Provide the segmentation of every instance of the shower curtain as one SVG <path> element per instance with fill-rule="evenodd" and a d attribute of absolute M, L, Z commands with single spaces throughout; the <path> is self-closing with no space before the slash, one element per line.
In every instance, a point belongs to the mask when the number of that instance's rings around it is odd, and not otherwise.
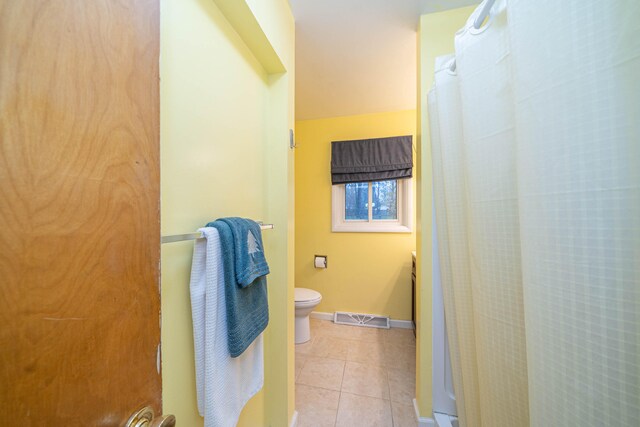
<path fill-rule="evenodd" d="M 435 84 L 428 96 L 436 214 L 442 282 L 460 425 L 469 427 L 640 426 L 640 0 L 496 0 L 484 25 L 477 29 L 472 25 L 484 2 L 455 36 L 455 54 L 436 60 Z"/>

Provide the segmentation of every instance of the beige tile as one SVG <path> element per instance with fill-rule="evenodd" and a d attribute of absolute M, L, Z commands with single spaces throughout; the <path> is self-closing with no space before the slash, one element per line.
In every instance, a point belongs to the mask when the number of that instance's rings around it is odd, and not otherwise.
<path fill-rule="evenodd" d="M 297 427 L 333 427 L 335 424 L 339 400 L 340 396 L 340 392 L 298 384 L 296 387 L 296 409 L 298 412 L 298 418 Z"/>
<path fill-rule="evenodd" d="M 296 354 L 303 354 L 307 355 L 310 354 L 314 339 L 313 338 L 313 334 L 311 338 L 309 341 L 301 344 L 295 344 L 295 350 Z"/>
<path fill-rule="evenodd" d="M 337 338 L 347 339 L 352 340 L 360 340 L 361 332 L 362 327 L 336 324 L 332 322 L 327 324 L 323 324 L 319 331 L 319 335 L 329 336 Z"/>
<path fill-rule="evenodd" d="M 401 369 L 410 372 L 415 372 L 416 366 L 416 348 L 411 346 L 399 346 L 385 343 L 385 365 L 394 369 Z"/>
<path fill-rule="evenodd" d="M 362 341 L 373 342 L 383 342 L 385 336 L 388 331 L 386 329 L 366 327 L 358 327 L 359 331 L 358 335 L 358 339 Z"/>
<path fill-rule="evenodd" d="M 311 330 L 312 336 L 330 336 L 343 339 L 365 341 L 373 342 L 384 341 L 384 335 L 387 331 L 386 329 L 349 325 L 337 324 L 332 321 L 327 321 L 316 319 L 311 319 Z"/>
<path fill-rule="evenodd" d="M 416 342 L 414 334 L 413 329 L 392 328 L 387 331 L 385 335 L 385 343 L 401 346 L 415 346 Z"/>
<path fill-rule="evenodd" d="M 375 397 L 385 399 L 389 399 L 389 389 L 386 370 L 380 367 L 352 362 L 347 362 L 345 368 L 341 391 L 363 396 Z"/>
<path fill-rule="evenodd" d="M 343 427 L 365 426 L 369 427 L 389 427 L 393 425 L 390 403 L 389 401 L 376 398 L 355 395 L 343 392 L 341 395 L 338 410 L 336 427 Z"/>
<path fill-rule="evenodd" d="M 341 387 L 345 362 L 340 360 L 333 359 L 312 357 L 308 356 L 303 368 L 298 378 L 298 384 L 301 384 L 339 391 Z"/>
<path fill-rule="evenodd" d="M 347 360 L 367 364 L 378 366 L 385 366 L 385 350 L 382 342 L 351 341 L 352 345 L 348 349 Z"/>
<path fill-rule="evenodd" d="M 404 404 L 411 404 L 415 395 L 416 380 L 415 379 L 415 373 L 406 370 L 398 369 L 387 369 L 388 380 L 390 392 L 390 400 Z"/>
<path fill-rule="evenodd" d="M 295 356 L 295 378 L 296 382 L 307 358 L 306 354 L 296 353 Z"/>
<path fill-rule="evenodd" d="M 401 404 L 396 402 L 392 402 L 393 426 L 396 427 L 417 427 L 418 425 L 415 415 L 415 411 L 413 405 L 405 404 Z"/>
<path fill-rule="evenodd" d="M 349 349 L 352 345 L 353 341 L 346 340 L 341 338 L 337 338 L 330 336 L 320 335 L 315 338 L 309 354 L 315 357 L 322 357 L 346 360 Z"/>
<path fill-rule="evenodd" d="M 310 329 L 312 336 L 316 333 L 320 332 L 328 325 L 333 323 L 330 321 L 312 318 L 310 318 Z"/>

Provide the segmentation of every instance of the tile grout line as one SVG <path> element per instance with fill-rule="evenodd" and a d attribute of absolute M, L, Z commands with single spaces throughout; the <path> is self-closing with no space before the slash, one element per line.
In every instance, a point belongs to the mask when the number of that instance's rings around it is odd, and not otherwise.
<path fill-rule="evenodd" d="M 340 404 L 342 400 L 342 393 L 340 390 L 338 400 L 338 405 L 334 419 L 334 427 L 338 426 L 337 425 L 338 414 L 340 409 Z"/>
<path fill-rule="evenodd" d="M 301 385 L 307 387 L 314 388 L 322 390 L 336 392 L 341 393 L 341 390 L 337 390 L 319 386 L 315 385 L 310 385 L 302 383 L 296 383 L 297 385 Z"/>
<path fill-rule="evenodd" d="M 393 408 L 391 392 L 390 387 L 389 374 L 389 370 L 385 362 L 385 372 L 387 379 L 387 385 L 389 396 L 389 407 L 391 415 L 392 422 L 392 426 L 395 426 L 396 422 L 395 423 L 395 418 L 393 412 Z"/>
<path fill-rule="evenodd" d="M 343 392 L 342 391 L 346 369 L 346 362 L 347 364 L 346 360 L 344 363 L 343 370 L 343 374 L 341 379 L 340 388 L 340 392 L 339 396 L 338 407 L 336 411 L 335 421 L 334 422 L 334 426 L 338 426 L 337 425 L 338 416 L 340 408 L 340 404 L 342 400 L 342 396 Z"/>

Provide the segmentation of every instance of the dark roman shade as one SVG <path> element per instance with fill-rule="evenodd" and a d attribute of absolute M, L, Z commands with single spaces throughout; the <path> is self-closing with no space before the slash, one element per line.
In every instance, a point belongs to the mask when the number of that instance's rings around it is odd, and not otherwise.
<path fill-rule="evenodd" d="M 337 184 L 388 180 L 412 177 L 412 135 L 394 137 L 344 141 L 333 141 L 331 147 L 331 165 L 332 185 Z"/>

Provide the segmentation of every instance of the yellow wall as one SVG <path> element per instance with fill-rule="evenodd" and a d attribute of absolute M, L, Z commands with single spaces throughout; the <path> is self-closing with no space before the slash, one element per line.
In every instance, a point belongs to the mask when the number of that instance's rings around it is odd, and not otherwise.
<path fill-rule="evenodd" d="M 418 142 L 417 146 L 418 168 L 417 217 L 418 224 L 417 265 L 417 306 L 417 375 L 416 392 L 418 407 L 421 417 L 430 417 L 432 412 L 432 279 L 432 180 L 431 157 L 427 109 L 427 92 L 431 87 L 434 77 L 435 57 L 454 52 L 454 33 L 462 27 L 476 6 L 472 6 L 421 16 L 418 38 L 418 109 L 417 113 L 418 127 Z"/>
<path fill-rule="evenodd" d="M 294 23 L 286 0 L 251 1 L 237 0 L 161 0 L 161 215 L 163 236 L 194 231 L 212 219 L 225 216 L 245 216 L 274 223 L 276 228 L 264 232 L 265 249 L 272 273 L 268 277 L 270 313 L 270 323 L 265 334 L 265 388 L 245 406 L 240 422 L 241 426 L 288 425 L 294 408 L 293 373 L 293 154 L 287 145 L 287 131 L 293 124 L 293 101 Z M 201 427 L 204 420 L 198 415 L 196 404 L 192 323 L 189 296 L 189 280 L 193 242 L 162 244 L 162 364 L 164 412 L 175 414 L 179 425 Z"/>
<path fill-rule="evenodd" d="M 322 301 L 315 311 L 323 312 L 346 311 L 385 315 L 395 319 L 411 320 L 411 251 L 415 250 L 415 233 L 331 233 L 331 202 L 330 149 L 331 141 L 414 134 L 415 141 L 416 110 L 302 121 L 296 121 L 296 160 L 295 189 L 296 199 L 295 286 L 318 290 L 322 295 Z M 313 265 L 314 254 L 328 255 L 328 269 L 316 269 Z"/>

